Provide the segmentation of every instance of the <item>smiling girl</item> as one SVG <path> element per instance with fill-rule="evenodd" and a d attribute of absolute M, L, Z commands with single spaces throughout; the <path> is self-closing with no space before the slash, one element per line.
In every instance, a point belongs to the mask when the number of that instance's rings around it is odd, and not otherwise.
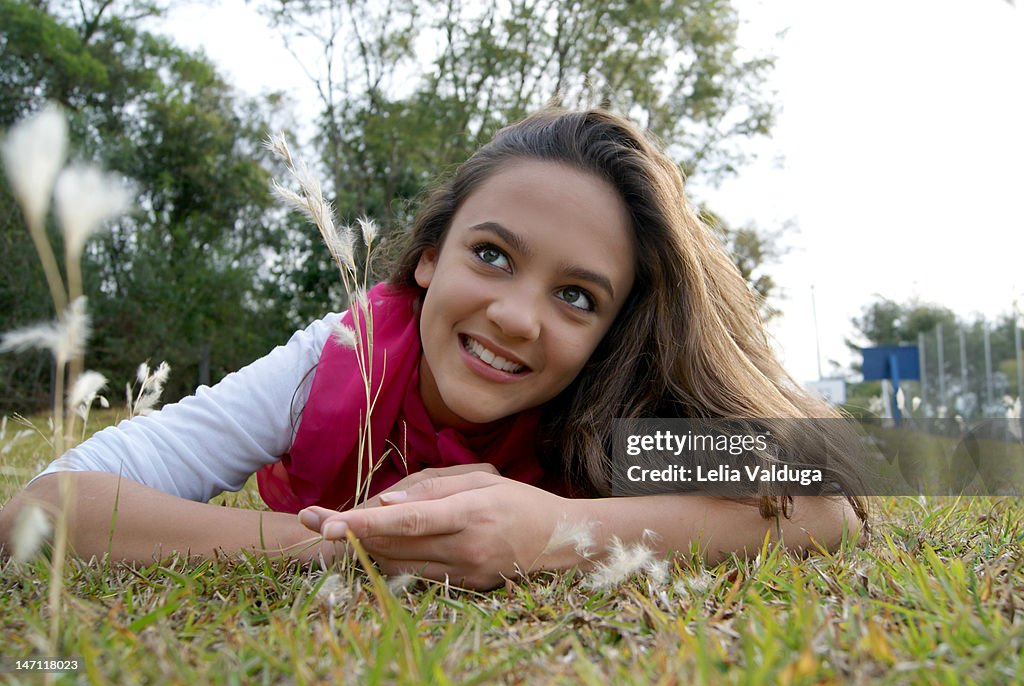
<path fill-rule="evenodd" d="M 717 240 L 688 207 L 679 169 L 628 121 L 606 112 L 546 109 L 502 131 L 425 199 L 389 281 L 371 290 L 375 400 L 368 432 L 374 466 L 366 507 L 352 507 L 361 470 L 359 428 L 368 410 L 355 352 L 329 335 L 338 317 L 326 317 L 254 364 L 154 414 L 103 431 L 49 466 L 0 515 L 0 540 L 7 540 L 16 512 L 29 497 L 58 504 L 58 472 L 73 473 L 72 542 L 79 555 L 143 561 L 174 551 L 203 555 L 255 548 L 310 559 L 338 554 L 350 529 L 387 574 L 407 571 L 486 589 L 521 571 L 587 565 L 600 557 L 612 537 L 635 542 L 651 529 L 662 552 L 689 551 L 696 544 L 710 561 L 759 547 L 768 532 L 796 550 L 837 545 L 845 529 L 856 534 L 866 514 L 859 497 L 765 497 L 743 501 L 695 494 L 612 497 L 611 434 L 615 417 L 788 418 L 835 416 L 829 408 L 807 396 L 787 377 L 769 348 L 751 292 Z M 546 544 L 560 521 L 591 524 L 598 553 L 586 560 L 569 547 L 547 552 Z M 269 512 L 217 507 L 203 503 L 221 490 L 238 490 L 254 471 Z M 846 494 L 858 493 L 856 472 L 839 454 L 828 462 L 829 477 Z M 310 547 L 311 530 L 324 537 Z"/>

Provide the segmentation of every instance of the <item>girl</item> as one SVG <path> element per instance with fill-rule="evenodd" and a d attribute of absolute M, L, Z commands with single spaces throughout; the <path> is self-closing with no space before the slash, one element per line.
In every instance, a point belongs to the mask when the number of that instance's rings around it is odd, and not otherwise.
<path fill-rule="evenodd" d="M 17 510 L 29 497 L 59 504 L 58 473 L 73 470 L 72 542 L 79 555 L 146 561 L 172 550 L 208 556 L 220 551 L 259 549 L 313 559 L 339 554 L 351 529 L 386 573 L 410 572 L 486 589 L 521 571 L 590 564 L 571 548 L 544 550 L 559 522 L 590 524 L 599 557 L 612 536 L 632 542 L 651 529 L 662 552 L 701 549 L 710 561 L 760 546 L 769 530 L 797 549 L 837 545 L 845 529 L 857 532 L 866 515 L 860 498 L 768 497 L 743 501 L 696 495 L 610 497 L 614 466 L 609 456 L 612 421 L 616 417 L 787 418 L 833 416 L 832 411 L 798 391 L 773 357 L 758 317 L 754 298 L 722 247 L 686 204 L 679 168 L 626 120 L 600 110 L 577 112 L 547 109 L 503 130 L 426 198 L 389 281 L 369 292 L 373 326 L 373 411 L 363 433 L 368 394 L 353 351 L 330 337 L 336 316 L 316 323 L 261 360 L 163 411 L 101 432 L 48 467 L 0 516 L 0 540 L 7 540 Z M 257 469 L 261 495 L 275 513 L 213 507 L 202 502 L 223 489 L 238 490 Z M 848 494 L 860 492 L 852 469 L 831 455 L 828 474 Z M 352 507 L 369 470 L 361 450 L 368 444 L 374 466 L 366 507 Z M 310 547 L 311 530 L 323 535 Z M 301 381 L 315 367 L 311 384 Z"/>

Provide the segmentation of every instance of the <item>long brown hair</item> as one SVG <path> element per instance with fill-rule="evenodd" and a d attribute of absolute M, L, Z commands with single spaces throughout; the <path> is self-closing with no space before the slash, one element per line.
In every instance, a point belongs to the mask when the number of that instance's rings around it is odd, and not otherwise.
<path fill-rule="evenodd" d="M 544 408 L 544 452 L 559 464 L 564 476 L 586 493 L 603 496 L 611 494 L 612 463 L 609 455 L 613 418 L 665 417 L 777 419 L 839 417 L 830 407 L 806 394 L 784 371 L 771 350 L 754 295 L 716 235 L 687 204 L 681 170 L 647 136 L 627 120 L 604 110 L 571 111 L 550 106 L 501 131 L 428 194 L 421 206 L 392 271 L 390 281 L 417 288 L 414 271 L 424 249 L 439 247 L 457 209 L 483 182 L 509 162 L 524 158 L 559 162 L 609 181 L 618 191 L 632 219 L 637 256 L 634 287 L 612 327 L 575 381 Z M 862 520 L 867 517 L 855 469 L 830 449 L 829 472 Z M 754 499 L 765 517 L 788 513 L 789 497 L 767 495 Z M 835 448 L 842 443 L 825 437 L 825 444 Z"/>

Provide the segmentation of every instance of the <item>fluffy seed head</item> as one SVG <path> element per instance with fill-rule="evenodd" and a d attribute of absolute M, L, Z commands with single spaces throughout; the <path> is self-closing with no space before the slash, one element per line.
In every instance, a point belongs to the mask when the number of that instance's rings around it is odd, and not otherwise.
<path fill-rule="evenodd" d="M 121 181 L 114 175 L 105 173 L 94 165 L 73 165 L 63 170 L 58 177 L 54 189 L 55 208 L 65 239 L 66 252 L 71 259 L 78 259 L 86 243 L 105 221 L 122 213 L 128 206 L 129 196 Z"/>
<path fill-rule="evenodd" d="M 339 320 L 335 325 L 333 331 L 333 337 L 335 342 L 340 346 L 355 349 L 356 345 L 356 337 L 353 329 Z"/>
<path fill-rule="evenodd" d="M 282 132 L 275 134 L 270 134 L 264 142 L 264 146 L 278 157 L 284 161 L 290 166 L 293 164 L 291 153 L 286 138 Z"/>
<path fill-rule="evenodd" d="M 410 573 L 403 573 L 393 576 L 387 578 L 387 586 L 390 592 L 394 595 L 399 595 L 417 582 L 417 577 Z"/>
<path fill-rule="evenodd" d="M 357 219 L 365 244 L 369 248 L 372 244 L 378 233 L 378 227 L 373 219 L 366 217 L 361 217 Z"/>
<path fill-rule="evenodd" d="M 67 123 L 62 111 L 57 105 L 50 103 L 39 112 L 12 127 L 2 145 L 3 162 L 15 196 L 21 205 L 30 225 L 41 227 L 46 214 L 55 179 L 65 160 L 67 144 Z"/>
<path fill-rule="evenodd" d="M 666 581 L 668 574 L 667 561 L 656 558 L 654 551 L 644 542 L 650 538 L 645 530 L 643 540 L 626 546 L 621 540 L 613 536 L 609 544 L 608 557 L 603 563 L 598 563 L 586 582 L 589 587 L 597 589 L 611 588 L 627 580 L 635 574 L 643 572 L 655 583 L 662 584 Z"/>
<path fill-rule="evenodd" d="M 86 297 L 80 296 L 74 300 L 56 321 L 38 324 L 5 333 L 0 341 L 0 352 L 14 351 L 18 352 L 30 349 L 41 349 L 50 350 L 59 366 L 74 357 L 83 354 L 90 331 L 89 318 L 86 309 Z"/>
<path fill-rule="evenodd" d="M 52 527 L 48 518 L 41 508 L 35 504 L 29 504 L 18 515 L 12 534 L 13 558 L 20 563 L 26 562 L 33 557 L 52 532 Z"/>
<path fill-rule="evenodd" d="M 584 557 L 588 557 L 592 554 L 594 546 L 593 528 L 597 526 L 597 522 L 589 521 L 580 521 L 570 522 L 567 517 L 563 517 L 555 527 L 549 540 L 543 552 L 545 554 L 572 545 L 577 553 Z"/>
<path fill-rule="evenodd" d="M 345 600 L 351 595 L 351 591 L 339 574 L 329 574 L 320 585 L 316 593 L 316 601 L 329 611 L 333 609 L 338 603 Z"/>
<path fill-rule="evenodd" d="M 106 376 L 91 370 L 81 373 L 68 394 L 68 404 L 84 419 L 87 414 L 88 409 L 96 398 L 98 393 L 107 385 Z"/>

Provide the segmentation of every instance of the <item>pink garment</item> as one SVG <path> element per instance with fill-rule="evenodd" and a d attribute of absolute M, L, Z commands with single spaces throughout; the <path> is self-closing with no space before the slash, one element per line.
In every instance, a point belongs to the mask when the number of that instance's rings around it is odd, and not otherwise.
<path fill-rule="evenodd" d="M 372 496 L 410 474 L 426 468 L 489 462 L 504 476 L 534 485 L 555 485 L 551 490 L 564 491 L 560 479 L 548 479 L 536 456 L 536 436 L 540 413 L 536 408 L 493 423 L 484 432 L 468 435 L 447 427 L 436 432 L 422 402 L 418 387 L 421 352 L 419 333 L 419 292 L 381 283 L 368 292 L 373 328 L 371 387 L 375 394 L 368 435 L 373 461 L 359 447 L 360 435 L 366 413 L 366 387 L 360 373 L 355 350 L 339 345 L 332 336 L 324 346 L 292 449 L 278 463 L 260 469 L 256 475 L 261 496 L 272 510 L 295 513 L 311 504 L 336 509 L 352 508 L 358 480 L 366 484 L 371 462 L 378 465 L 369 483 L 368 496 Z M 342 320 L 352 326 L 352 310 Z M 359 500 L 367 497 L 364 484 Z M 364 346 L 367 334 L 362 326 Z"/>

